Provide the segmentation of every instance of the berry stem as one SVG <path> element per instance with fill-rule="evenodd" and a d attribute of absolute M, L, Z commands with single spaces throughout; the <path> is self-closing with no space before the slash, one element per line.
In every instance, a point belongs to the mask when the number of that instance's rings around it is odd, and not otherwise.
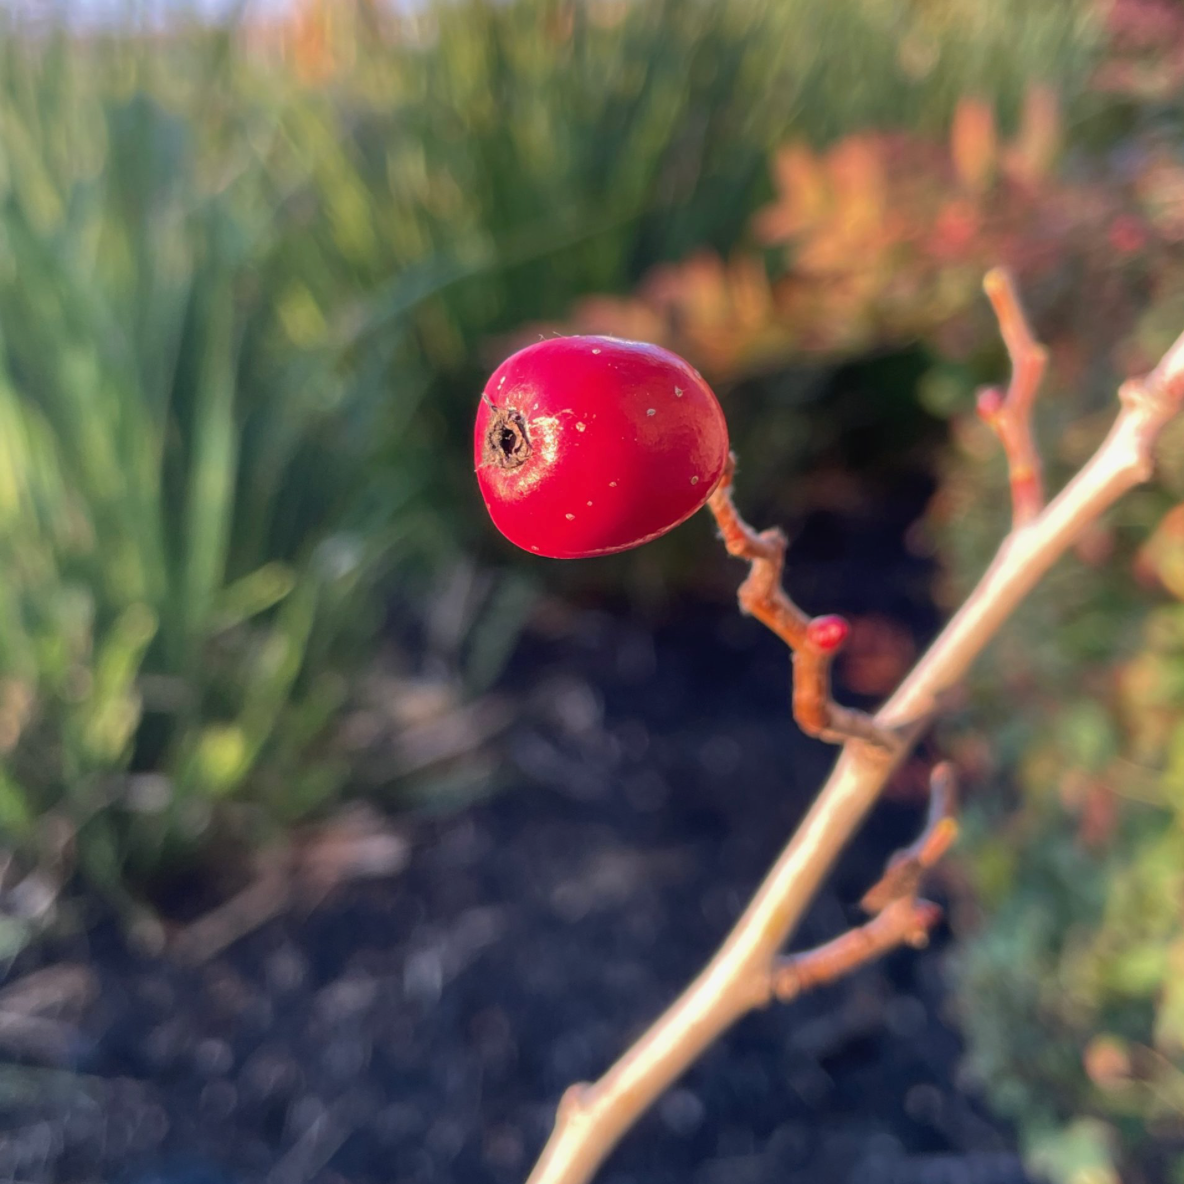
<path fill-rule="evenodd" d="M 834 743 L 857 739 L 891 750 L 898 744 L 891 730 L 879 728 L 867 714 L 836 704 L 831 693 L 830 668 L 848 633 L 847 621 L 833 614 L 810 619 L 791 599 L 782 586 L 787 540 L 783 531 L 773 528 L 757 533 L 739 514 L 732 495 L 736 458 L 731 454 L 720 481 L 706 504 L 715 518 L 728 553 L 751 563 L 749 573 L 737 592 L 741 611 L 761 621 L 793 651 L 793 718 L 808 735 Z"/>

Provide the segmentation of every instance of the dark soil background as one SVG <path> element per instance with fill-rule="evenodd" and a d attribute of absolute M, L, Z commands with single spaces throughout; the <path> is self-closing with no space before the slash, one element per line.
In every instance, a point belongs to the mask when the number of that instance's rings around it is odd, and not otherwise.
<path fill-rule="evenodd" d="M 271 922 L 196 970 L 134 955 L 109 925 L 25 957 L 10 977 L 59 961 L 88 964 L 100 983 L 65 1066 L 0 1065 L 0 1178 L 37 1181 L 485 1184 L 522 1181 L 547 1132 L 558 1095 L 570 1081 L 596 1076 L 713 951 L 818 788 L 834 752 L 803 737 L 789 721 L 787 655 L 762 628 L 715 604 L 688 608 L 656 630 L 630 615 L 570 608 L 550 613 L 518 650 L 508 683 L 523 689 L 521 719 L 508 740 L 515 784 L 451 817 L 411 821 L 412 861 L 399 877 L 340 889 L 311 912 Z M 1023 1184 L 1013 1139 L 960 1084 L 960 1041 L 948 1015 L 940 936 L 926 952 L 903 951 L 835 986 L 744 1020 L 628 1137 L 600 1178 L 614 1184 Z M 814 515 L 792 548 L 792 586 L 805 605 L 850 613 L 864 641 L 838 676 L 865 688 L 894 646 L 922 642 L 935 628 L 928 561 L 908 554 L 902 540 L 929 492 L 920 480 L 852 516 Z M 858 918 L 856 902 L 891 852 L 914 836 L 923 813 L 916 766 L 875 813 L 810 914 L 801 943 L 823 941 Z"/>

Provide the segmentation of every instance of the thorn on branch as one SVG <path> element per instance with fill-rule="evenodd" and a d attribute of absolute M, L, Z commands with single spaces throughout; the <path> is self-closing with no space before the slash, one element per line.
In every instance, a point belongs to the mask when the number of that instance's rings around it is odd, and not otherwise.
<path fill-rule="evenodd" d="M 749 562 L 750 571 L 737 592 L 741 611 L 761 621 L 793 651 L 793 714 L 801 729 L 809 735 L 835 743 L 858 739 L 892 751 L 897 745 L 895 734 L 876 725 L 869 715 L 836 704 L 831 696 L 830 666 L 847 638 L 849 627 L 843 618 L 832 614 L 810 619 L 789 597 L 782 584 L 787 541 L 783 532 L 775 528 L 757 532 L 747 524 L 736 509 L 732 494 L 736 458 L 731 455 L 721 479 L 708 501 L 728 553 Z"/>
<path fill-rule="evenodd" d="M 1013 506 L 1013 527 L 1019 528 L 1037 516 L 1044 506 L 1042 464 L 1033 439 L 1031 423 L 1032 407 L 1047 366 L 1048 352 L 1033 336 L 1012 278 L 1005 268 L 993 268 L 984 279 L 984 289 L 994 309 L 1011 363 L 1012 373 L 1005 393 L 994 387 L 985 388 L 978 395 L 978 413 L 999 435 L 1008 462 Z"/>
<path fill-rule="evenodd" d="M 874 916 L 869 921 L 812 950 L 779 959 L 772 969 L 769 986 L 769 997 L 785 1002 L 810 989 L 833 981 L 902 945 L 924 946 L 943 913 L 939 906 L 918 896 L 922 878 L 948 850 L 958 833 L 954 816 L 954 779 L 952 767 L 945 761 L 934 768 L 931 778 L 931 797 L 928 817 L 921 835 L 909 847 L 893 855 L 881 880 L 864 895 L 861 905 Z"/>

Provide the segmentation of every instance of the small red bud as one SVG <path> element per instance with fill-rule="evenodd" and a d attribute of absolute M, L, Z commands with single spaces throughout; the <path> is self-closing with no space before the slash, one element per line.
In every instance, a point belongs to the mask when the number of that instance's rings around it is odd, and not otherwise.
<path fill-rule="evenodd" d="M 837 651 L 845 642 L 849 633 L 849 624 L 843 617 L 836 615 L 825 615 L 814 618 L 809 622 L 806 632 L 807 641 L 815 648 L 826 653 Z"/>
<path fill-rule="evenodd" d="M 981 418 L 989 423 L 998 417 L 1003 409 L 1004 399 L 1001 392 L 998 388 L 990 387 L 980 391 L 977 397 L 977 411 Z"/>

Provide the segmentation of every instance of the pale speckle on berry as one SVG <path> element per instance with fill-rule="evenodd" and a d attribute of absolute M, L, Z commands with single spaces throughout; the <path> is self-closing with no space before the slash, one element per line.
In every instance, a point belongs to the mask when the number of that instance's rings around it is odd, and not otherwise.
<path fill-rule="evenodd" d="M 612 480 L 609 484 L 609 486 L 613 488 L 617 487 L 617 482 Z"/>
<path fill-rule="evenodd" d="M 587 506 L 591 507 L 593 504 L 593 503 L 590 499 L 587 503 Z"/>
<path fill-rule="evenodd" d="M 591 352 L 595 355 L 599 355 L 602 351 L 598 348 L 594 348 Z"/>
<path fill-rule="evenodd" d="M 574 514 L 568 512 L 565 516 L 567 520 L 574 520 Z"/>
<path fill-rule="evenodd" d="M 575 426 L 577 431 L 582 432 L 586 431 L 586 425 L 582 422 L 577 422 Z"/>
<path fill-rule="evenodd" d="M 682 388 L 675 386 L 674 390 L 675 396 L 681 398 L 684 392 Z"/>
<path fill-rule="evenodd" d="M 696 475 L 690 478 L 690 482 L 692 485 L 696 485 L 700 478 Z"/>
<path fill-rule="evenodd" d="M 646 411 L 647 416 L 651 417 L 656 414 L 656 409 L 651 408 Z"/>

